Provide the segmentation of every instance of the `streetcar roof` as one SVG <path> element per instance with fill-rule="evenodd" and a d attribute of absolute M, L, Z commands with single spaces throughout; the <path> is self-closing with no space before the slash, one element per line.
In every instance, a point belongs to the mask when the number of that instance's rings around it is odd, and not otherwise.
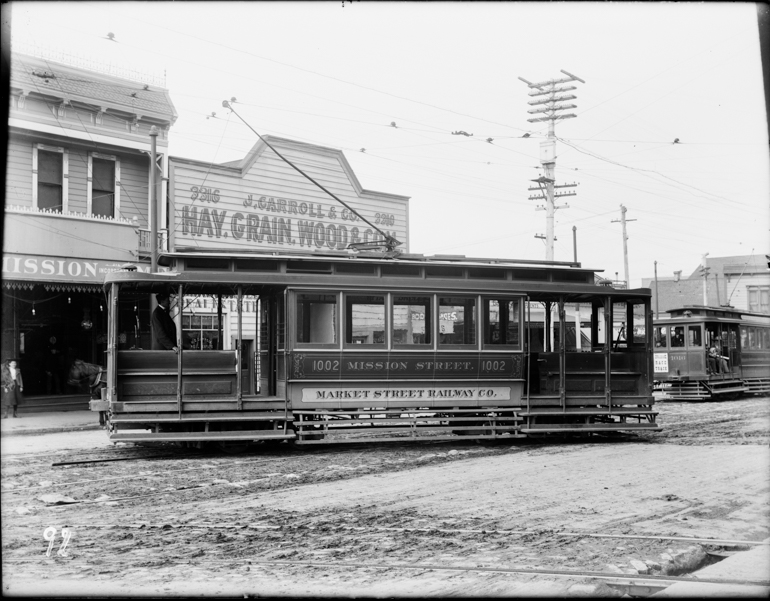
<path fill-rule="evenodd" d="M 748 311 L 731 307 L 726 307 L 722 306 L 718 307 L 703 305 L 685 305 L 685 306 L 664 311 L 670 315 L 666 317 L 655 318 L 655 323 L 672 323 L 686 321 L 692 322 L 697 321 L 701 322 L 706 321 L 735 322 L 745 323 L 746 322 L 766 322 L 770 323 L 770 315 Z"/>
<path fill-rule="evenodd" d="M 282 252 L 270 253 L 242 253 L 177 251 L 162 253 L 162 263 L 179 269 L 151 273 L 144 271 L 116 271 L 105 276 L 105 284 L 133 282 L 136 286 L 155 288 L 165 284 L 171 286 L 183 283 L 191 294 L 197 289 L 241 285 L 251 294 L 263 286 L 362 288 L 396 288 L 425 290 L 431 288 L 438 290 L 509 292 L 535 296 L 539 293 L 550 295 L 561 293 L 572 302 L 582 302 L 598 295 L 646 298 L 652 296 L 649 288 L 632 289 L 614 288 L 596 276 L 597 270 L 582 268 L 579 263 L 480 258 L 469 258 L 458 255 L 433 255 L 401 254 L 389 257 L 380 252 L 329 252 L 315 255 Z"/>

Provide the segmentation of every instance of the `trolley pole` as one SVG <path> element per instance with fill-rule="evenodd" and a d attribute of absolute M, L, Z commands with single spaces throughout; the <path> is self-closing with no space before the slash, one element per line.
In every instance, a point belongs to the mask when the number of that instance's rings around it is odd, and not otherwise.
<path fill-rule="evenodd" d="M 624 263 L 626 286 L 628 289 L 630 286 L 628 259 L 628 254 L 627 243 L 628 237 L 626 231 L 626 225 L 627 221 L 636 221 L 636 219 L 626 220 L 626 214 L 627 208 L 622 204 L 620 205 L 621 211 L 621 219 L 612 221 L 613 223 L 620 221 L 622 225 L 623 249 L 624 259 Z"/>
<path fill-rule="evenodd" d="M 156 161 L 157 153 L 156 144 L 159 131 L 156 126 L 152 126 L 149 132 L 151 143 L 150 179 L 149 183 L 150 187 L 150 227 L 151 263 L 151 273 L 158 272 L 158 221 L 156 180 L 156 176 L 155 172 L 157 167 Z"/>
<path fill-rule="evenodd" d="M 546 210 L 546 261 L 554 261 L 554 214 L 556 209 L 569 207 L 567 205 L 555 206 L 555 199 L 564 196 L 574 196 L 575 192 L 554 193 L 555 188 L 573 187 L 578 184 L 555 185 L 555 120 L 574 118 L 576 114 L 565 114 L 559 111 L 577 108 L 575 104 L 560 104 L 577 98 L 573 95 L 563 93 L 578 89 L 574 86 L 566 86 L 562 85 L 577 81 L 585 84 L 585 81 L 566 71 L 560 71 L 569 77 L 536 83 L 532 83 L 521 77 L 517 77 L 531 88 L 529 95 L 536 98 L 528 103 L 536 108 L 528 109 L 529 114 L 542 114 L 546 116 L 527 119 L 529 123 L 548 121 L 548 136 L 540 145 L 540 161 L 544 171 L 544 175 L 532 181 L 537 183 L 540 188 L 529 188 L 530 191 L 540 191 L 542 196 L 529 196 L 530 199 L 545 200 L 545 206 L 538 206 L 537 210 Z"/>

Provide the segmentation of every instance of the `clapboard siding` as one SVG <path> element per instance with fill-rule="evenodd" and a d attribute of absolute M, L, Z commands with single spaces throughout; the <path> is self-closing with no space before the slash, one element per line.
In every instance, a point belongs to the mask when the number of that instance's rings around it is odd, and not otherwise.
<path fill-rule="evenodd" d="M 87 171 L 88 153 L 86 149 L 69 147 L 68 152 L 69 158 L 68 211 L 73 212 L 86 214 L 87 210 L 87 191 L 88 187 L 87 176 Z"/>
<path fill-rule="evenodd" d="M 313 251 L 332 248 L 340 249 L 353 240 L 371 240 L 377 235 L 369 225 L 360 220 L 346 219 L 347 209 L 268 149 L 261 152 L 252 151 L 250 158 L 243 163 L 244 172 L 205 164 L 176 161 L 172 158 L 172 194 L 175 222 L 174 246 L 192 246 L 213 249 L 243 250 L 261 248 Z M 340 152 L 289 142 L 278 149 L 287 159 L 374 225 L 403 241 L 407 241 L 408 205 L 406 197 L 362 190 Z M 260 221 L 250 241 L 247 228 L 239 239 L 234 225 L 246 227 L 250 219 Z M 218 199 L 195 197 L 194 189 L 202 186 L 218 195 Z M 305 229 L 312 228 L 314 238 L 300 235 L 300 221 Z M 378 213 L 390 216 L 385 222 L 377 223 Z M 279 228 L 277 235 L 272 228 Z"/>
<path fill-rule="evenodd" d="M 11 138 L 8 142 L 8 151 L 6 171 L 6 204 L 28 207 L 32 207 L 32 143 Z"/>
<path fill-rule="evenodd" d="M 131 219 L 136 215 L 139 227 L 148 227 L 148 210 L 149 158 L 132 156 L 130 157 L 121 157 L 121 191 L 120 212 L 121 216 L 127 219 Z"/>

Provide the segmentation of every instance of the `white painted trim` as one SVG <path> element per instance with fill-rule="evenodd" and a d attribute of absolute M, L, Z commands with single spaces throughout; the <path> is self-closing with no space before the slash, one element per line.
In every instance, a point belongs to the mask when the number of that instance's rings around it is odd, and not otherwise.
<path fill-rule="evenodd" d="M 63 151 L 63 165 L 62 188 L 62 212 L 69 212 L 68 200 L 69 174 L 69 156 L 68 152 L 65 148 Z"/>
<path fill-rule="evenodd" d="M 32 147 L 32 205 L 35 209 L 39 209 L 38 184 L 38 150 L 42 150 L 50 152 L 57 152 L 62 154 L 62 213 L 68 212 L 69 157 L 68 150 L 62 147 L 52 146 L 35 142 Z"/>
<path fill-rule="evenodd" d="M 38 210 L 38 146 L 35 144 L 33 144 L 32 149 L 32 206 Z"/>
<path fill-rule="evenodd" d="M 34 131 L 72 138 L 85 141 L 91 144 L 105 144 L 143 151 L 149 153 L 151 151 L 149 139 L 146 143 L 137 142 L 113 136 L 107 136 L 90 132 L 83 132 L 76 130 L 63 128 L 59 126 L 51 126 L 34 122 L 13 118 L 9 118 L 8 123 L 9 127 L 14 127 L 22 129 Z"/>
<path fill-rule="evenodd" d="M 93 158 L 104 160 L 111 160 L 115 163 L 114 174 L 114 195 L 113 218 L 118 218 L 120 214 L 120 159 L 113 155 L 95 152 L 88 152 L 88 159 L 87 194 L 87 215 L 93 215 Z"/>
<path fill-rule="evenodd" d="M 120 202 L 121 178 L 120 163 L 120 159 L 115 158 L 115 179 L 114 202 L 114 213 L 113 217 L 117 218 L 120 214 Z"/>
<path fill-rule="evenodd" d="M 87 198 L 86 215 L 93 215 L 92 207 L 93 209 L 93 193 L 92 189 L 93 177 L 93 153 L 88 152 L 87 161 Z"/>

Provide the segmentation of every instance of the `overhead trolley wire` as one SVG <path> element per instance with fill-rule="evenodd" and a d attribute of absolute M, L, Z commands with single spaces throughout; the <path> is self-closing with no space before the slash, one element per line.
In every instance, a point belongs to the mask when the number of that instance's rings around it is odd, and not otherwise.
<path fill-rule="evenodd" d="M 319 183 L 282 155 L 246 121 L 241 116 L 232 106 L 230 101 L 225 100 L 221 103 L 225 108 L 229 108 L 247 127 L 281 159 L 303 176 L 338 202 L 350 211 L 356 215 L 364 222 L 383 236 L 385 241 L 386 246 L 389 251 L 394 250 L 396 246 L 403 244 L 373 224 L 359 213 Z"/>

